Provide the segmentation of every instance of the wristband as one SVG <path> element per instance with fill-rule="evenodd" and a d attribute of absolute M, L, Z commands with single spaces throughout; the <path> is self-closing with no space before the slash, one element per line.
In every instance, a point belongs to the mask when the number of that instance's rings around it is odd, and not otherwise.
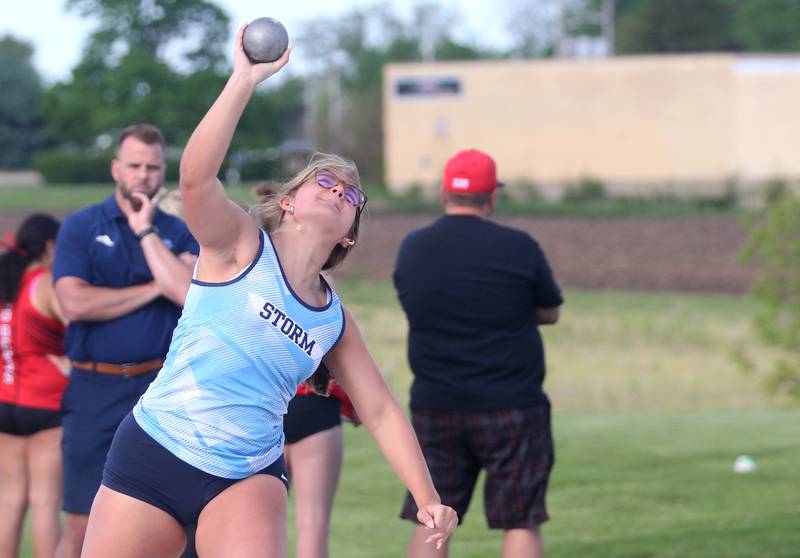
<path fill-rule="evenodd" d="M 140 241 L 149 234 L 154 233 L 160 237 L 160 232 L 157 227 L 153 225 L 144 229 L 136 234 L 137 239 Z"/>

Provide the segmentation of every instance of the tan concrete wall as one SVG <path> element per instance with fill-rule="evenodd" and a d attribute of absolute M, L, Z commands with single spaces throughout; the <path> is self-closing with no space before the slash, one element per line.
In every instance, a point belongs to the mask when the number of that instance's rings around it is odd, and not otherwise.
<path fill-rule="evenodd" d="M 655 185 L 718 184 L 735 175 L 744 180 L 780 171 L 797 172 L 800 157 L 790 156 L 797 148 L 800 129 L 800 71 L 786 79 L 784 70 L 769 73 L 754 71 L 732 55 L 645 56 L 594 60 L 494 61 L 388 65 L 384 71 L 384 113 L 386 181 L 391 187 L 402 190 L 415 183 L 430 185 L 438 183 L 442 167 L 452 153 L 467 146 L 483 149 L 495 156 L 501 177 L 509 181 L 526 178 L 554 188 L 584 176 L 596 177 L 619 188 Z M 458 78 L 462 92 L 455 96 L 396 96 L 394 87 L 398 79 L 427 77 Z"/>
<path fill-rule="evenodd" d="M 762 180 L 776 176 L 800 178 L 800 57 L 743 57 L 734 63 L 735 85 L 737 94 L 735 118 L 737 122 L 735 156 L 737 174 L 752 180 Z"/>

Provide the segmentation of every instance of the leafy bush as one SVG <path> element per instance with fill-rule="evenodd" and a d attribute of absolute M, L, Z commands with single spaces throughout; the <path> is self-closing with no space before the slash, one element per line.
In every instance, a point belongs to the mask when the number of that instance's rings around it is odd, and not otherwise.
<path fill-rule="evenodd" d="M 33 163 L 35 170 L 39 172 L 47 183 L 101 183 L 110 181 L 110 160 L 114 156 L 107 152 L 92 152 L 65 150 L 60 149 L 44 151 L 36 155 Z"/>
<path fill-rule="evenodd" d="M 98 151 L 94 150 L 77 150 L 56 149 L 40 152 L 34 159 L 33 166 L 43 177 L 47 184 L 73 184 L 106 183 L 111 182 L 110 165 L 115 153 L 111 150 Z M 170 158 L 167 162 L 167 170 L 166 181 L 171 182 L 177 182 L 179 172 L 179 160 Z"/>
<path fill-rule="evenodd" d="M 702 207 L 718 209 L 732 209 L 738 207 L 740 203 L 740 193 L 738 180 L 734 179 L 730 179 L 726 181 L 725 187 L 723 192 L 716 196 L 709 196 L 701 197 L 700 203 Z"/>
<path fill-rule="evenodd" d="M 764 199 L 767 204 L 771 204 L 777 202 L 782 198 L 789 188 L 787 180 L 781 177 L 774 177 L 765 182 L 763 187 L 764 191 Z"/>
<path fill-rule="evenodd" d="M 768 375 L 768 387 L 774 392 L 785 392 L 800 399 L 800 199 L 789 191 L 785 192 L 761 213 L 752 218 L 749 224 L 749 238 L 742 251 L 742 259 L 758 266 L 759 274 L 751 294 L 764 307 L 754 320 L 755 329 L 766 342 L 780 350 L 780 355 Z"/>
<path fill-rule="evenodd" d="M 248 181 L 269 180 L 278 178 L 281 165 L 281 160 L 261 158 L 263 159 L 253 159 L 243 162 L 239 171 L 241 180 Z"/>
<path fill-rule="evenodd" d="M 568 185 L 564 194 L 563 201 L 569 203 L 578 203 L 591 202 L 605 200 L 607 197 L 607 191 L 603 182 L 595 178 L 589 177 L 584 177 L 576 182 Z"/>
<path fill-rule="evenodd" d="M 504 187 L 498 191 L 500 196 L 513 200 L 543 202 L 545 198 L 537 182 L 528 178 L 520 178 L 506 183 Z"/>

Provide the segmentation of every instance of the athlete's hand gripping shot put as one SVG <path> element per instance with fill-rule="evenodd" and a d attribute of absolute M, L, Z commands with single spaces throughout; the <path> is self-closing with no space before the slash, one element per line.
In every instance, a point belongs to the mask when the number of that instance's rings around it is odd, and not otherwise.
<path fill-rule="evenodd" d="M 340 263 L 356 245 L 361 214 L 366 202 L 354 163 L 336 156 L 316 154 L 304 170 L 253 208 L 264 228 L 228 198 L 217 176 L 238 122 L 257 85 L 281 69 L 289 60 L 290 48 L 274 63 L 253 64 L 242 50 L 243 26 L 237 35 L 233 71 L 223 91 L 192 134 L 181 159 L 180 184 L 185 220 L 201 247 L 196 269 L 163 369 L 118 430 L 107 459 L 101 487 L 93 503 L 83 551 L 83 557 L 142 557 L 179 556 L 186 542 L 186 528 L 196 524 L 196 547 L 199 557 L 237 556 L 284 557 L 287 545 L 287 476 L 283 453 L 283 416 L 299 384 L 311 380 L 318 389 L 324 389 L 326 368 L 349 395 L 360 418 L 419 507 L 419 520 L 429 528 L 429 544 L 439 548 L 454 530 L 458 520 L 453 508 L 442 505 L 407 417 L 394 400 L 364 342 L 357 325 L 320 273 Z"/>

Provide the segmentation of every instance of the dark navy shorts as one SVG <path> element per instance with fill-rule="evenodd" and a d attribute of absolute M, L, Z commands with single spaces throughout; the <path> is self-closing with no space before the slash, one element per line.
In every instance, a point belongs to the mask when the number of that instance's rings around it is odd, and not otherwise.
<path fill-rule="evenodd" d="M 287 413 L 284 417 L 284 427 L 285 443 L 290 444 L 295 443 L 309 436 L 332 428 L 341 424 L 341 404 L 338 398 L 331 396 L 327 397 L 314 394 L 296 395 L 289 403 Z"/>
<path fill-rule="evenodd" d="M 88 514 L 95 495 L 101 484 L 103 468 L 114 434 L 123 418 L 128 414 L 157 374 L 157 370 L 151 373 L 130 377 L 102 374 L 73 368 L 62 401 L 63 438 L 62 443 L 64 486 L 63 511 L 75 514 Z"/>
<path fill-rule="evenodd" d="M 18 436 L 29 436 L 41 431 L 61 426 L 61 412 L 50 410 L 26 407 L 5 403 L 0 403 L 0 433 Z"/>
<path fill-rule="evenodd" d="M 113 490 L 148 503 L 168 513 L 186 528 L 195 526 L 199 516 L 205 506 L 220 493 L 242 479 L 228 479 L 209 474 L 181 460 L 147 434 L 138 424 L 131 413 L 122 422 L 111 446 L 103 475 L 102 484 Z M 288 474 L 285 461 L 282 455 L 273 463 L 254 474 L 266 474 L 278 478 L 288 490 Z"/>
<path fill-rule="evenodd" d="M 448 412 L 424 410 L 412 410 L 412 422 L 434 483 L 443 503 L 452 507 L 458 514 L 461 525 L 469 505 L 480 469 L 487 471 L 484 497 L 486 518 L 491 529 L 535 528 L 548 519 L 545 503 L 545 497 L 550 472 L 554 462 L 554 456 L 549 407 L 533 407 L 529 408 L 474 412 Z M 408 493 L 400 517 L 416 521 L 417 507 Z"/>

